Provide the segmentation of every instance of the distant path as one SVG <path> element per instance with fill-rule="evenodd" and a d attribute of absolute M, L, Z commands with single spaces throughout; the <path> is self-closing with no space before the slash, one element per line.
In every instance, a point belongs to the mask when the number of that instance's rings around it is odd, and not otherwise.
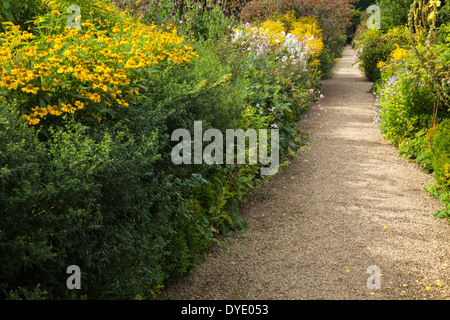
<path fill-rule="evenodd" d="M 316 109 L 315 114 L 298 125 L 309 132 L 311 151 L 300 154 L 301 158 L 273 178 L 264 189 L 256 191 L 240 211 L 249 224 L 247 230 L 229 242 L 230 250 L 213 247 L 208 252 L 212 255 L 191 273 L 163 292 L 160 299 L 283 299 L 450 299 L 450 266 L 450 235 L 450 228 L 446 221 L 433 218 L 433 213 L 442 206 L 423 189 L 432 177 L 424 174 L 413 164 L 399 157 L 393 146 L 384 141 L 377 126 L 373 124 L 374 110 L 374 96 L 368 92 L 371 85 L 352 64 L 354 50 L 346 46 L 342 60 L 334 67 L 334 78 L 323 81 L 325 98 L 321 102 L 323 111 Z M 370 275 L 365 272 L 371 264 L 381 268 L 381 289 L 368 290 L 366 283 Z M 438 279 L 442 282 L 442 288 L 435 284 Z M 433 288 L 427 291 L 426 286 Z"/>

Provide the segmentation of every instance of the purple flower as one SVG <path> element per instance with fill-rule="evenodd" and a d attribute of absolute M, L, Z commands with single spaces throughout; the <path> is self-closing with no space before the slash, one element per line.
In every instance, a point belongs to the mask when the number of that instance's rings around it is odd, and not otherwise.
<path fill-rule="evenodd" d="M 377 124 L 380 119 L 380 109 L 377 108 L 375 109 L 374 110 L 376 114 L 373 120 L 373 124 Z"/>

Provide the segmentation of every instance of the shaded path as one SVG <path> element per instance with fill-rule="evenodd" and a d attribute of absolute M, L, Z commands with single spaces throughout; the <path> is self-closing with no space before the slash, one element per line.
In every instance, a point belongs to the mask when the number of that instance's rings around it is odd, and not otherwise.
<path fill-rule="evenodd" d="M 273 178 L 264 189 L 256 191 L 243 206 L 241 214 L 248 223 L 247 230 L 229 242 L 230 249 L 221 249 L 214 245 L 209 251 L 210 256 L 190 274 L 163 292 L 160 298 L 189 299 L 420 299 L 450 299 L 450 262 L 450 228 L 446 221 L 433 218 L 433 213 L 442 206 L 422 188 L 433 178 L 423 173 L 413 164 L 399 157 L 393 146 L 383 141 L 378 128 L 373 122 L 374 96 L 368 92 L 371 86 L 356 68 L 352 68 L 353 50 L 346 46 L 343 58 L 335 67 L 333 79 L 323 81 L 325 98 L 321 103 L 323 109 L 299 124 L 302 129 L 309 131 L 311 151 L 300 154 L 301 158 L 293 160 L 290 166 Z M 371 264 L 381 268 L 381 290 L 369 290 L 366 285 L 369 275 L 366 271 Z M 440 280 L 443 286 L 436 286 L 436 280 Z M 267 191 L 267 198 L 259 197 Z M 426 285 L 433 288 L 425 291 Z"/>

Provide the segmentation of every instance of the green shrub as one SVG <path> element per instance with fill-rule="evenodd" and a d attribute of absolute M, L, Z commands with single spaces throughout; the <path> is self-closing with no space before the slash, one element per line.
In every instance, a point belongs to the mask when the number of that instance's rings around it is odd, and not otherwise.
<path fill-rule="evenodd" d="M 11 0 L 0 0 L 0 31 L 4 30 L 2 23 L 8 21 L 20 26 L 24 29 L 28 29 L 34 18 L 39 15 L 44 13 L 46 11 L 47 5 L 46 1 L 36 0 L 23 0 L 19 1 Z"/>
<path fill-rule="evenodd" d="M 433 94 L 425 84 L 424 74 L 420 75 L 409 70 L 405 65 L 401 65 L 391 76 L 384 79 L 378 91 L 379 94 L 377 104 L 381 107 L 380 116 L 380 127 L 381 131 L 386 138 L 395 144 L 399 144 L 406 138 L 411 138 L 423 129 L 428 130 L 432 124 Z M 440 115 L 444 116 L 446 112 L 442 111 Z"/>
<path fill-rule="evenodd" d="M 431 161 L 434 171 L 435 177 L 439 184 L 447 188 L 450 188 L 450 119 L 446 119 L 440 123 L 437 127 L 431 135 L 430 139 Z"/>
<path fill-rule="evenodd" d="M 381 12 L 381 29 L 385 31 L 399 26 L 403 26 L 407 25 L 408 21 L 408 16 L 410 7 L 414 0 L 398 0 L 394 1 L 388 0 L 377 0 L 376 3 L 380 8 Z"/>
<path fill-rule="evenodd" d="M 2 204 L 0 221 L 2 254 L 0 261 L 4 265 L 1 280 L 1 290 L 5 292 L 18 286 L 31 287 L 39 283 L 54 296 L 61 296 L 65 289 L 66 269 L 69 265 L 76 264 L 82 269 L 82 293 L 88 293 L 89 298 L 133 298 L 138 294 L 143 297 L 152 297 L 151 289 L 192 267 L 197 262 L 199 253 L 210 243 L 209 222 L 201 213 L 194 214 L 188 210 L 188 201 L 183 198 L 183 191 L 189 182 L 168 174 L 160 168 L 168 165 L 158 153 L 164 140 L 158 137 L 153 125 L 139 111 L 129 117 L 139 127 L 139 131 L 131 131 L 124 122 L 110 128 L 102 127 L 91 129 L 80 124 L 68 123 L 63 130 L 51 130 L 51 139 L 44 143 L 39 141 L 38 130 L 25 124 L 16 113 L 2 105 L 2 116 L 8 123 L 3 126 L 1 143 L 2 149 L 0 164 L 2 171 L 0 200 Z"/>
<path fill-rule="evenodd" d="M 378 63 L 388 61 L 390 55 L 396 47 L 396 45 L 407 49 L 409 45 L 409 39 L 408 32 L 406 27 L 399 27 L 390 30 L 386 33 L 376 29 L 367 30 L 360 33 L 358 37 L 355 41 L 356 45 L 357 57 L 359 63 L 359 67 L 362 71 L 369 81 L 376 82 L 381 78 L 381 72 Z"/>
<path fill-rule="evenodd" d="M 332 70 L 335 63 L 334 61 L 335 61 L 332 54 L 331 54 L 327 48 L 324 48 L 324 49 L 319 58 L 320 63 L 319 70 L 321 73 L 321 78 L 324 79 L 329 79 L 333 76 Z"/>
<path fill-rule="evenodd" d="M 432 167 L 433 165 L 435 179 L 437 183 L 434 185 L 428 185 L 427 190 L 444 204 L 444 207 L 437 211 L 434 216 L 437 218 L 445 218 L 450 219 L 450 119 L 446 119 L 439 124 L 431 129 L 428 135 Z"/>

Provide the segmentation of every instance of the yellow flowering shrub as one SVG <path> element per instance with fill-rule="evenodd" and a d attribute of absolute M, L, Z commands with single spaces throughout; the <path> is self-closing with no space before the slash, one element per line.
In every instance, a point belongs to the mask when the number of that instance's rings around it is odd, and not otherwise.
<path fill-rule="evenodd" d="M 78 114 L 81 109 L 80 118 L 93 118 L 99 121 L 104 117 L 114 115 L 114 107 L 129 106 L 134 96 L 139 94 L 139 81 L 144 77 L 150 77 L 156 69 L 168 64 L 182 64 L 190 62 L 195 53 L 192 47 L 186 44 L 183 38 L 178 36 L 176 28 L 170 25 L 160 29 L 155 25 L 148 26 L 121 13 L 113 6 L 104 4 L 100 1 L 92 1 L 99 13 L 116 13 L 116 21 L 102 21 L 99 17 L 93 20 L 81 18 L 81 28 L 70 29 L 65 24 L 70 14 L 62 15 L 63 8 L 60 2 L 52 1 L 49 14 L 36 20 L 37 36 L 22 30 L 11 23 L 6 23 L 6 32 L 0 34 L 0 95 L 8 99 L 18 99 L 22 107 L 21 112 L 31 126 L 67 114 Z M 94 15 L 94 11 L 89 12 Z"/>
<path fill-rule="evenodd" d="M 297 53 L 303 53 L 301 60 L 307 56 L 317 58 L 323 53 L 324 46 L 322 33 L 318 26 L 318 20 L 314 17 L 306 17 L 296 18 L 292 11 L 282 15 L 273 15 L 267 20 L 258 25 L 253 27 L 248 23 L 238 28 L 234 29 L 235 33 L 233 41 L 240 41 L 253 40 L 256 44 L 255 39 L 263 40 L 267 44 L 259 43 L 259 52 L 261 53 L 269 51 L 287 49 L 288 54 Z M 312 59 L 314 66 L 319 66 L 320 62 L 316 59 Z"/>
<path fill-rule="evenodd" d="M 401 26 L 389 30 L 388 32 L 384 33 L 377 29 L 367 30 L 359 35 L 355 40 L 356 46 L 356 60 L 360 69 L 370 81 L 375 82 L 381 78 L 381 74 L 380 69 L 384 68 L 389 65 L 392 58 L 391 54 L 395 54 L 394 58 L 399 60 L 392 61 L 394 63 L 405 57 L 410 46 L 410 42 L 407 26 Z"/>
<path fill-rule="evenodd" d="M 260 25 L 261 29 L 266 35 L 267 36 L 269 41 L 273 43 L 280 43 L 284 38 L 284 34 L 286 30 L 284 25 L 283 22 L 279 21 L 280 20 L 276 21 L 267 20 Z"/>
<path fill-rule="evenodd" d="M 283 41 L 287 34 L 291 34 L 298 38 L 300 38 L 302 43 L 305 44 L 309 51 L 313 51 L 315 57 L 319 57 L 324 48 L 322 33 L 319 28 L 317 18 L 309 16 L 296 18 L 293 12 L 288 12 L 283 15 L 274 15 L 268 20 L 261 24 L 261 30 L 264 30 L 272 39 Z"/>

